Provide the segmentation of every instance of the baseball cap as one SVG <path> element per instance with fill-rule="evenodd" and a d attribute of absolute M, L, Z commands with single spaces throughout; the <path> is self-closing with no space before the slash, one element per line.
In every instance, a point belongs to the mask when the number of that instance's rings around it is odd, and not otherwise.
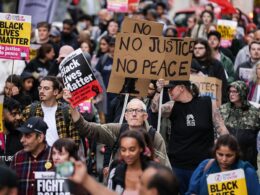
<path fill-rule="evenodd" d="M 208 40 L 210 37 L 211 36 L 216 36 L 219 41 L 221 40 L 221 34 L 217 31 L 210 31 L 207 35 Z"/>
<path fill-rule="evenodd" d="M 30 118 L 20 127 L 16 129 L 22 133 L 30 133 L 34 132 L 37 133 L 41 133 L 46 134 L 47 128 L 48 130 L 48 125 L 44 122 L 42 118 L 38 117 L 32 117 Z"/>
<path fill-rule="evenodd" d="M 189 86 L 191 85 L 191 82 L 186 80 L 181 81 L 183 80 L 176 80 L 174 81 L 169 81 L 169 84 L 164 87 L 167 88 L 172 88 L 178 85 L 182 85 Z"/>

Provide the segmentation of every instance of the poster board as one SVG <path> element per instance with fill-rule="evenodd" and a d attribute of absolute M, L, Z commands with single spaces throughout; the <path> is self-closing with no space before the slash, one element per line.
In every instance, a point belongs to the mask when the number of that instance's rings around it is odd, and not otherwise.
<path fill-rule="evenodd" d="M 52 194 L 59 195 L 70 195 L 69 189 L 67 183 L 66 184 L 66 179 L 57 177 L 57 179 L 55 173 L 56 172 L 34 172 L 35 180 L 35 190 L 36 190 L 35 194 L 40 195 Z"/>
<path fill-rule="evenodd" d="M 194 43 L 191 38 L 182 39 L 170 38 L 165 38 L 161 36 L 163 29 L 163 24 L 155 22 L 148 21 L 129 18 L 125 18 L 122 25 L 121 33 L 117 33 L 115 52 L 111 74 L 107 91 L 114 93 L 128 93 L 135 96 L 146 96 L 149 83 L 151 79 L 165 78 L 171 80 L 178 80 L 176 79 L 189 80 L 191 58 L 192 56 L 192 51 Z M 143 52 L 143 48 L 139 48 L 138 44 L 133 46 L 138 48 L 138 51 L 135 51 L 136 48 L 132 48 L 132 52 L 131 54 L 125 49 L 120 51 L 120 47 L 121 47 L 125 44 L 133 43 L 133 38 L 135 43 L 135 44 L 142 43 L 143 39 L 147 40 L 153 45 L 153 41 L 162 40 L 163 44 L 168 42 L 168 49 L 163 48 L 166 52 L 158 51 L 155 56 L 155 52 L 149 52 L 150 56 L 146 56 Z M 147 71 L 150 65 L 150 68 L 155 66 L 155 63 L 160 64 L 160 62 L 162 67 L 161 72 L 166 69 L 167 64 L 171 74 L 165 77 L 161 77 L 163 73 L 156 75 L 153 70 L 149 70 L 151 74 L 140 74 L 141 67 L 136 65 L 141 61 L 145 62 L 144 61 L 144 57 L 152 58 L 155 60 L 150 63 L 150 60 L 146 61 Z M 174 59 L 179 61 L 184 60 L 182 65 L 181 74 L 187 74 L 181 78 L 172 75 L 179 75 L 180 70 L 178 74 L 174 73 L 175 68 L 176 68 Z M 189 51 L 189 56 L 184 58 L 179 56 L 173 55 L 173 49 L 177 53 Z M 128 62 L 130 72 L 131 72 L 131 66 L 136 66 L 136 70 L 134 72 L 130 73 L 125 71 Z M 117 71 L 115 64 L 121 65 L 123 61 L 124 64 L 125 62 L 123 71 L 119 69 Z M 123 89 L 125 85 L 126 86 L 132 86 L 128 88 L 135 88 L 131 91 Z M 176 47 L 172 46 L 170 42 L 176 42 Z M 144 44 L 141 46 L 145 46 L 147 50 L 149 50 L 148 46 Z M 137 57 L 139 61 L 135 61 Z M 159 62 L 153 62 L 158 60 L 159 58 Z M 158 71 L 160 68 L 156 67 Z M 128 81 L 133 81 L 131 82 L 125 82 Z"/>
<path fill-rule="evenodd" d="M 232 39 L 233 39 L 236 32 L 237 26 L 237 21 L 227 20 L 220 19 L 218 20 L 217 21 L 217 31 L 220 32 L 221 36 L 221 46 L 226 47 L 232 46 L 231 45 Z"/>
<path fill-rule="evenodd" d="M 191 38 L 177 39 L 179 38 L 166 38 L 162 36 L 140 35 L 132 33 L 118 33 L 116 39 L 115 51 L 112 69 L 115 75 L 124 77 L 122 76 L 133 78 L 141 78 L 152 79 L 156 80 L 162 78 L 166 80 L 189 80 L 190 72 L 190 66 L 192 57 L 193 49 L 193 42 Z"/>
<path fill-rule="evenodd" d="M 211 97 L 211 100 L 216 102 L 217 107 L 220 107 L 222 103 L 222 81 L 214 77 L 209 77 L 192 75 L 190 77 L 190 81 L 196 84 L 199 88 L 200 92 L 200 96 L 207 96 Z"/>
<path fill-rule="evenodd" d="M 6 13 L 0 13 L 0 58 L 7 59 L 19 60 L 24 59 L 29 60 L 30 47 L 31 27 L 31 16 L 25 15 L 14 14 Z"/>
<path fill-rule="evenodd" d="M 210 195 L 226 194 L 243 195 L 247 195 L 247 191 L 245 175 L 243 169 L 237 169 L 235 170 L 229 171 L 212 174 L 210 174 L 207 178 L 208 191 Z"/>
<path fill-rule="evenodd" d="M 61 63 L 59 67 L 65 88 L 66 88 L 72 93 L 71 104 L 74 108 L 75 107 L 86 100 L 87 100 L 93 97 L 102 92 L 102 89 L 99 83 L 95 77 L 91 69 L 91 67 L 88 63 L 83 54 L 81 49 L 77 49 L 65 58 Z"/>
<path fill-rule="evenodd" d="M 135 91 L 139 93 L 132 93 L 132 91 L 128 92 L 130 95 L 135 96 L 139 96 L 146 97 L 147 95 L 147 91 L 150 81 L 150 79 L 145 79 L 141 78 L 132 80 L 130 79 L 125 79 L 125 77 L 115 75 L 112 70 L 107 90 L 109 92 L 118 94 L 122 94 L 126 93 L 124 90 L 125 86 L 129 83 L 130 83 L 130 87 L 133 83 Z M 135 19 L 126 17 L 123 22 L 121 28 L 121 32 L 129 33 L 148 34 L 158 36 L 162 35 L 163 29 L 163 24 L 156 22 L 155 22 L 144 20 Z"/>
<path fill-rule="evenodd" d="M 110 11 L 122 13 L 132 12 L 137 10 L 138 9 L 139 1 L 141 0 L 107 0 L 107 9 Z"/>
<path fill-rule="evenodd" d="M 244 81 L 248 81 L 251 80 L 252 74 L 253 76 L 253 71 L 255 71 L 251 68 L 239 68 L 239 78 Z"/>
<path fill-rule="evenodd" d="M 109 11 L 123 13 L 127 13 L 128 11 L 128 0 L 107 0 L 107 8 Z"/>

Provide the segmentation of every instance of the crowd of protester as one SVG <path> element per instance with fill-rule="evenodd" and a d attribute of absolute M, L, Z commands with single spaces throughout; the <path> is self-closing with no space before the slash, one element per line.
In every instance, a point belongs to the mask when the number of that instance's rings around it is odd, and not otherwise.
<path fill-rule="evenodd" d="M 222 103 L 219 107 L 207 96 L 201 97 L 197 86 L 190 81 L 171 81 L 167 83 L 162 79 L 152 80 L 147 90 L 147 97 L 143 98 L 130 96 L 123 114 L 124 94 L 107 93 L 112 68 L 116 36 L 120 29 L 123 14 L 112 13 L 103 8 L 96 17 L 83 14 L 71 19 L 64 19 L 61 29 L 44 21 L 38 23 L 32 38 L 32 43 L 39 45 L 36 57 L 27 62 L 21 74 L 9 74 L 3 89 L 4 96 L 3 115 L 4 133 L 0 135 L 0 154 L 1 158 L 0 173 L 0 194 L 21 195 L 31 195 L 36 193 L 34 172 L 53 171 L 61 164 L 68 161 L 73 163 L 74 171 L 67 182 L 72 194 L 85 194 L 164 195 L 187 195 L 191 194 L 204 195 L 209 194 L 206 181 L 208 174 L 223 172 L 240 168 L 244 170 L 248 195 L 260 195 L 260 133 L 260 31 L 255 24 L 238 10 L 236 14 L 216 15 L 212 4 L 207 4 L 199 15 L 191 15 L 187 20 L 187 30 L 181 34 L 168 15 L 168 6 L 163 2 L 150 3 L 141 0 L 140 9 L 127 16 L 134 18 L 163 23 L 163 36 L 177 38 L 192 37 L 194 41 L 191 69 L 191 73 L 203 77 L 214 77 L 222 80 Z M 59 65 L 64 58 L 80 47 L 104 91 L 89 101 L 91 109 L 85 111 L 82 107 L 71 108 L 70 103 L 71 93 L 64 87 L 59 69 Z M 216 21 L 222 18 L 239 22 L 230 46 L 224 48 L 221 44 L 221 33 L 217 31 Z M 97 158 L 103 154 L 104 158 L 101 171 L 98 169 Z M 162 112 L 161 127 L 157 130 L 157 120 L 160 107 Z M 163 104 L 159 106 L 160 93 L 163 93 Z M 246 68 L 250 70 L 245 76 L 241 71 Z M 125 116 L 123 123 L 118 123 L 121 115 Z M 97 149 L 97 144 L 103 144 L 101 150 Z"/>

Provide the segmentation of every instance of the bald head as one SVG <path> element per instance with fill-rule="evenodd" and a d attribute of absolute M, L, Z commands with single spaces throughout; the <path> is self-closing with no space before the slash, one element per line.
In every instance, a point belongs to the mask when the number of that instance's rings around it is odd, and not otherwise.
<path fill-rule="evenodd" d="M 254 33 L 254 40 L 256 41 L 260 41 L 260 28 L 258 31 L 257 29 Z"/>
<path fill-rule="evenodd" d="M 148 115 L 146 112 L 146 107 L 144 103 L 140 100 L 136 98 L 133 98 L 127 105 L 127 106 L 125 114 L 125 118 L 128 124 L 130 129 L 136 129 L 141 127 L 145 124 L 144 123 L 146 119 L 147 121 Z"/>

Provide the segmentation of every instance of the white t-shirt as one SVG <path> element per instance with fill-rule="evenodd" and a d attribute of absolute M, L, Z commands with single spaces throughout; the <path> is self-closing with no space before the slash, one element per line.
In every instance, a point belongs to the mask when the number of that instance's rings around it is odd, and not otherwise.
<path fill-rule="evenodd" d="M 58 139 L 59 139 L 59 136 L 57 131 L 56 120 L 55 114 L 57 109 L 57 105 L 52 107 L 47 107 L 42 104 L 41 105 L 44 114 L 44 118 L 43 120 L 47 123 L 48 127 L 46 134 L 46 140 L 49 146 L 52 146 L 54 142 Z"/>

